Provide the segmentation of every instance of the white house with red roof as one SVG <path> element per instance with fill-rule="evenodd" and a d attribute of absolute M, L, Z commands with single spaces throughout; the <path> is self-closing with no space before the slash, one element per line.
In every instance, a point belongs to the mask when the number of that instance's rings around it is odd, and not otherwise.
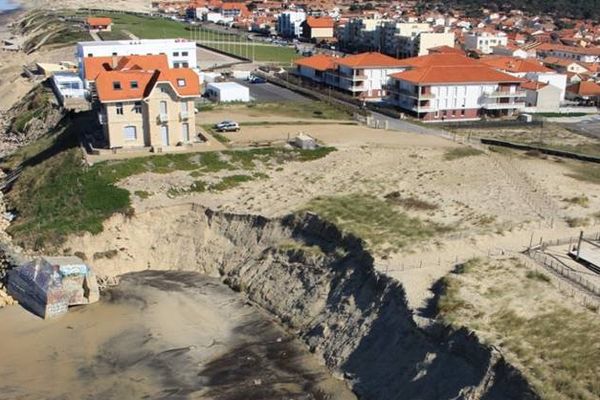
<path fill-rule="evenodd" d="M 105 17 L 88 17 L 86 20 L 86 24 L 90 32 L 107 32 L 111 31 L 113 22 L 111 18 Z"/>
<path fill-rule="evenodd" d="M 296 74 L 302 77 L 337 88 L 352 96 L 367 101 L 377 101 L 385 97 L 385 86 L 389 80 L 389 75 L 403 70 L 403 61 L 377 52 L 368 52 L 344 57 L 334 57 L 326 55 L 317 55 L 296 60 Z"/>
<path fill-rule="evenodd" d="M 425 121 L 475 120 L 484 115 L 497 116 L 509 116 L 526 106 L 524 100 L 525 94 L 519 87 L 525 80 L 494 69 L 476 60 L 456 54 L 435 54 L 403 60 L 403 71 L 390 75 L 391 81 L 387 88 L 389 102 Z"/>

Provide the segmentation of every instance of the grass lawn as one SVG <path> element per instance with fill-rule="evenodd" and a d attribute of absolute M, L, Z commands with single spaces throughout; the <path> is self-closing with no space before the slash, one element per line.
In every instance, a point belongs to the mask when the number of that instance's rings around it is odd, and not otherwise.
<path fill-rule="evenodd" d="M 546 273 L 531 269 L 515 259 L 507 260 L 472 260 L 443 280 L 444 289 L 437 306 L 441 317 L 457 328 L 464 326 L 475 331 L 482 340 L 499 348 L 512 364 L 518 367 L 532 384 L 541 398 L 549 400 L 570 399 L 592 400 L 600 398 L 600 382 L 598 378 L 600 371 L 600 346 L 597 341 L 600 324 L 596 311 L 567 300 L 554 285 Z"/>
<path fill-rule="evenodd" d="M 16 242 L 27 248 L 39 249 L 56 247 L 61 244 L 67 235 L 86 232 L 101 233 L 103 221 L 115 213 L 132 214 L 130 193 L 116 185 L 118 181 L 132 175 L 148 172 L 163 174 L 180 170 L 188 171 L 196 177 L 206 176 L 214 172 L 227 171 L 237 174 L 223 177 L 221 181 L 209 187 L 199 180 L 184 191 L 193 192 L 226 190 L 247 181 L 267 176 L 253 170 L 260 164 L 272 167 L 291 161 L 309 161 L 328 155 L 334 148 L 322 148 L 313 151 L 294 149 L 273 148 L 191 154 L 167 154 L 98 163 L 90 167 L 84 166 L 80 150 L 77 145 L 76 126 L 86 123 L 87 116 L 79 115 L 70 123 L 66 123 L 50 135 L 23 148 L 3 163 L 3 167 L 8 168 L 23 163 L 25 169 L 7 196 L 9 204 L 16 209 L 18 216 L 8 230 Z M 251 175 L 241 174 L 236 171 L 253 171 Z M 138 197 L 144 197 L 146 193 L 137 193 Z"/>
<path fill-rule="evenodd" d="M 364 194 L 350 194 L 341 196 L 319 197 L 312 200 L 304 207 L 304 211 L 310 211 L 316 213 L 325 219 L 340 226 L 343 230 L 352 233 L 366 241 L 370 248 L 379 253 L 399 250 L 412 242 L 430 238 L 437 234 L 449 231 L 448 227 L 411 217 L 404 212 L 385 201 L 373 196 Z"/>
<path fill-rule="evenodd" d="M 295 102 L 267 103 L 249 104 L 246 107 L 252 110 L 252 115 L 262 115 L 269 116 L 276 115 L 306 119 L 321 119 L 326 120 L 330 119 L 341 120 L 347 120 L 352 118 L 352 110 L 334 106 L 320 101 L 309 101 L 300 104 Z"/>
<path fill-rule="evenodd" d="M 566 175 L 578 180 L 591 183 L 600 184 L 600 165 L 595 165 L 580 163 L 574 163 L 569 166 L 571 167 L 572 173 Z"/>
<path fill-rule="evenodd" d="M 235 44 L 215 43 L 205 43 L 206 46 L 224 51 L 234 55 L 250 58 L 254 57 L 256 61 L 284 63 L 289 63 L 294 59 L 299 57 L 293 48 L 270 45 L 257 44 L 252 48 L 247 40 L 241 36 L 233 33 L 229 34 L 203 28 L 191 26 L 174 20 L 116 13 L 104 13 L 103 15 L 113 19 L 113 35 L 118 35 L 125 29 L 140 38 L 145 39 L 174 38 L 181 38 L 211 42 L 235 42 Z"/>

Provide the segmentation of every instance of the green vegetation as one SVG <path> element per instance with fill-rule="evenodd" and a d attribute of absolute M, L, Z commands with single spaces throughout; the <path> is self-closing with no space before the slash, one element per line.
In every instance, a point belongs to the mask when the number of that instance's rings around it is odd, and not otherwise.
<path fill-rule="evenodd" d="M 525 2 L 517 0 L 508 0 L 501 3 L 492 3 L 482 0 L 452 0 L 443 3 L 441 10 L 450 10 L 455 7 L 466 11 L 468 16 L 483 16 L 482 9 L 490 9 L 496 12 L 501 6 L 503 10 L 511 10 L 516 9 L 525 11 L 533 15 L 551 14 L 556 17 L 561 18 L 565 17 L 579 19 L 589 19 L 597 21 L 600 17 L 600 9 L 596 0 L 575 0 L 571 1 L 563 0 L 533 0 Z M 422 10 L 438 5 L 442 3 L 437 3 L 420 0 L 417 9 Z M 561 20 L 557 20 L 557 25 L 561 26 Z"/>
<path fill-rule="evenodd" d="M 600 184 L 600 166 L 596 165 L 592 165 L 580 163 L 576 164 L 572 164 L 571 167 L 572 173 L 566 175 L 570 177 L 578 180 L 596 184 Z"/>
<path fill-rule="evenodd" d="M 588 226 L 590 222 L 588 218 L 578 217 L 570 217 L 565 219 L 565 221 L 569 227 L 581 227 Z"/>
<path fill-rule="evenodd" d="M 589 206 L 589 199 L 588 197 L 584 195 L 579 195 L 581 196 L 577 196 L 570 198 L 564 198 L 563 201 L 568 203 L 571 204 L 580 206 L 586 208 Z"/>
<path fill-rule="evenodd" d="M 23 108 L 21 111 L 11 123 L 9 130 L 24 133 L 27 129 L 28 124 L 35 119 L 43 119 L 47 114 L 49 110 L 51 93 L 40 85 L 36 87 L 30 92 L 26 96 L 19 104 L 23 104 Z"/>
<path fill-rule="evenodd" d="M 532 114 L 536 117 L 554 118 L 569 117 L 580 117 L 590 115 L 590 114 L 578 112 L 568 113 L 554 113 L 551 112 L 547 113 L 538 113 Z"/>
<path fill-rule="evenodd" d="M 76 126 L 88 123 L 92 113 L 79 114 L 72 122 L 66 120 L 49 135 L 21 149 L 2 163 L 3 168 L 12 168 L 23 163 L 23 172 L 8 195 L 8 201 L 18 211 L 18 218 L 11 224 L 9 231 L 17 243 L 29 248 L 38 249 L 59 246 L 67 235 L 88 232 L 95 234 L 101 231 L 104 220 L 116 213 L 132 215 L 130 192 L 116 186 L 117 182 L 126 177 L 146 172 L 162 174 L 183 170 L 200 177 L 218 171 L 252 170 L 260 164 L 272 167 L 291 161 L 309 161 L 325 156 L 336 149 L 324 147 L 314 151 L 294 149 L 271 148 L 242 151 L 211 152 L 196 154 L 167 154 L 98 163 L 90 167 L 84 166 L 77 140 Z M 253 175 L 235 175 L 222 178 L 221 182 L 210 186 L 200 180 L 195 181 L 185 192 L 202 192 L 206 190 L 226 190 L 248 180 L 264 178 L 265 174 L 257 172 Z M 143 199 L 150 194 L 139 190 L 134 194 Z"/>
<path fill-rule="evenodd" d="M 123 30 L 130 32 L 136 36 L 145 39 L 172 38 L 183 38 L 193 40 L 202 41 L 205 46 L 238 56 L 265 62 L 288 63 L 299 56 L 293 48 L 258 43 L 254 44 L 243 36 L 233 33 L 226 33 L 199 27 L 195 27 L 176 21 L 164 18 L 159 18 L 118 13 L 105 13 L 105 16 L 112 18 L 114 23 L 112 35 L 124 35 Z"/>
<path fill-rule="evenodd" d="M 134 194 L 135 195 L 141 199 L 145 199 L 149 198 L 150 194 L 150 193 L 146 191 L 138 190 L 139 191 L 135 191 Z"/>
<path fill-rule="evenodd" d="M 439 205 L 423 200 L 419 199 L 413 196 L 402 197 L 400 193 L 396 191 L 397 192 L 392 192 L 386 195 L 385 198 L 388 203 L 401 206 L 406 209 L 411 210 L 431 211 L 439 208 Z"/>
<path fill-rule="evenodd" d="M 231 139 L 220 133 L 215 133 L 212 133 L 212 135 L 215 139 L 221 143 L 226 145 L 231 142 Z M 209 130 L 212 131 L 212 129 Z"/>
<path fill-rule="evenodd" d="M 446 277 L 441 281 L 442 293 L 437 304 L 440 319 L 458 328 L 464 326 L 476 332 L 480 339 L 499 348 L 511 363 L 519 368 L 541 397 L 548 400 L 576 399 L 589 400 L 600 398 L 600 383 L 597 378 L 599 357 L 597 340 L 600 323 L 594 305 L 582 307 L 562 296 L 546 274 L 528 268 L 516 259 L 495 261 L 479 260 Z"/>
<path fill-rule="evenodd" d="M 330 119 L 341 120 L 346 120 L 352 118 L 352 110 L 334 106 L 330 104 L 319 101 L 313 101 L 309 102 L 304 102 L 300 105 L 293 102 L 267 103 L 251 104 L 246 106 L 251 109 L 258 115 L 264 114 L 266 116 L 278 115 L 299 118 L 304 118 L 309 119 L 313 118 L 326 120 Z"/>
<path fill-rule="evenodd" d="M 423 221 L 417 218 L 412 218 L 395 208 L 387 202 L 370 195 L 360 194 L 351 194 L 342 196 L 318 197 L 312 200 L 304 207 L 304 211 L 315 212 L 323 218 L 336 224 L 346 231 L 352 233 L 365 240 L 372 249 L 378 252 L 385 252 L 398 250 L 413 242 L 429 238 L 435 235 L 449 231 L 449 228 L 429 221 Z"/>
<path fill-rule="evenodd" d="M 471 147 L 458 147 L 447 151 L 444 155 L 444 160 L 451 161 L 467 157 L 476 156 L 484 154 L 483 150 L 479 150 Z"/>

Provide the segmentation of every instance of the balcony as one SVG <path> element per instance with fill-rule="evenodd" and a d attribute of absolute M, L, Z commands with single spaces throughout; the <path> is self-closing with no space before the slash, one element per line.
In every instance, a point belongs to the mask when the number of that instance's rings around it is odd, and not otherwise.
<path fill-rule="evenodd" d="M 518 109 L 523 108 L 526 106 L 525 102 L 511 102 L 507 103 L 483 103 L 482 108 L 489 110 L 495 110 L 514 109 Z"/>
<path fill-rule="evenodd" d="M 426 100 L 430 100 L 436 98 L 435 94 L 431 93 L 420 93 L 399 88 L 393 85 L 387 85 L 383 88 L 390 93 L 395 93 L 404 96 L 415 99 Z"/>
<path fill-rule="evenodd" d="M 189 112 L 187 111 L 181 111 L 179 114 L 181 120 L 185 120 L 189 119 Z"/>
<path fill-rule="evenodd" d="M 484 95 L 488 98 L 514 98 L 525 97 L 526 93 L 523 91 L 510 92 L 502 91 L 496 91 L 489 93 L 487 93 Z"/>
<path fill-rule="evenodd" d="M 106 115 L 102 113 L 98 113 L 98 119 L 100 124 L 103 125 L 107 125 L 108 121 L 107 117 Z"/>
<path fill-rule="evenodd" d="M 159 122 L 160 123 L 164 123 L 168 122 L 168 115 L 165 113 L 160 113 L 157 118 Z"/>

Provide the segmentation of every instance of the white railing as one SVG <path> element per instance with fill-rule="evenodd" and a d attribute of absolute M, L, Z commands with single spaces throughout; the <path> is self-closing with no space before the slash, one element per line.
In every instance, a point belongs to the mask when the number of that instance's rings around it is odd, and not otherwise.
<path fill-rule="evenodd" d="M 158 115 L 158 119 L 160 123 L 164 123 L 168 121 L 168 115 L 163 113 L 162 113 Z"/>
<path fill-rule="evenodd" d="M 510 92 L 500 91 L 495 91 L 490 93 L 486 93 L 485 96 L 488 98 L 504 98 L 509 97 L 513 98 L 524 97 L 526 96 L 526 93 L 523 91 Z"/>
<path fill-rule="evenodd" d="M 481 106 L 485 109 L 491 110 L 508 109 L 518 109 L 523 108 L 527 105 L 523 102 L 515 102 L 511 103 L 486 103 Z"/>

